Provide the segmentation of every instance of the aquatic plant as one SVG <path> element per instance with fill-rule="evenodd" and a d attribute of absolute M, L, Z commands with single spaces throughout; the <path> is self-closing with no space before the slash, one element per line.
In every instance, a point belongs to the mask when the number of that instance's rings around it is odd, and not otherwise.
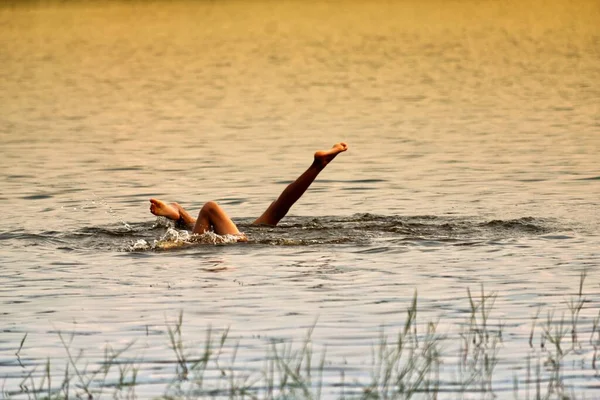
<path fill-rule="evenodd" d="M 497 293 L 487 293 L 482 285 L 477 295 L 467 289 L 468 312 L 457 336 L 438 334 L 438 322 L 417 323 L 418 299 L 416 290 L 407 308 L 404 322 L 397 333 L 391 336 L 382 328 L 376 345 L 372 348 L 370 365 L 361 366 L 363 379 L 347 381 L 344 366 L 327 359 L 326 349 L 316 352 L 312 338 L 316 323 L 311 326 L 300 343 L 270 340 L 265 349 L 263 370 L 240 365 L 238 361 L 239 342 L 225 346 L 232 340 L 228 328 L 219 334 L 209 328 L 201 346 L 193 345 L 184 339 L 183 312 L 167 326 L 168 345 L 174 357 L 160 362 L 173 366 L 173 375 L 167 383 L 162 382 L 160 398 L 169 399 L 197 398 L 304 399 L 336 398 L 353 399 L 394 399 L 456 397 L 494 398 L 499 395 L 507 395 L 506 388 L 499 392 L 493 385 L 496 367 L 501 360 L 505 326 L 502 322 L 494 323 L 491 318 Z M 515 365 L 515 374 L 512 381 L 512 398 L 559 399 L 576 398 L 576 389 L 585 397 L 585 388 L 569 387 L 565 382 L 564 370 L 567 356 L 580 357 L 569 361 L 587 365 L 597 379 L 600 375 L 598 367 L 600 343 L 600 313 L 590 321 L 591 327 L 584 325 L 579 315 L 586 302 L 583 292 L 585 276 L 583 272 L 576 296 L 565 301 L 571 318 L 549 309 L 543 322 L 539 321 L 541 309 L 532 317 L 528 351 L 524 352 L 524 365 Z M 21 363 L 21 356 L 27 350 L 27 334 L 22 338 L 15 355 L 24 372 L 17 388 L 5 389 L 6 377 L 0 396 L 6 398 L 57 399 L 80 398 L 137 398 L 136 389 L 141 384 L 137 376 L 145 360 L 125 355 L 135 345 L 132 341 L 117 349 L 109 345 L 105 347 L 102 361 L 91 364 L 83 358 L 83 351 L 73 352 L 75 333 L 58 335 L 66 355 L 62 369 L 48 357 L 43 363 L 28 367 Z M 337 372 L 340 377 L 338 384 L 327 383 L 327 394 L 323 394 L 326 374 L 329 378 Z M 589 340 L 579 340 L 581 332 L 590 332 Z M 456 355 L 457 364 L 446 363 Z M 331 395 L 333 389 L 339 389 L 339 395 Z"/>

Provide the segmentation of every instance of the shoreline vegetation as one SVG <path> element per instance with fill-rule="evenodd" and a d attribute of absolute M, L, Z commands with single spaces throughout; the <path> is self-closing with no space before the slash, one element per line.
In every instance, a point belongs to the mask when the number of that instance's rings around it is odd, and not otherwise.
<path fill-rule="evenodd" d="M 507 376 L 501 376 L 501 389 L 494 387 L 496 367 L 502 360 L 502 348 L 511 335 L 506 334 L 504 323 L 491 319 L 497 293 L 486 293 L 483 284 L 476 294 L 467 289 L 468 312 L 465 321 L 459 325 L 458 333 L 451 336 L 438 333 L 438 322 L 418 323 L 418 297 L 416 292 L 407 308 L 403 325 L 396 334 L 388 335 L 382 328 L 378 341 L 371 351 L 371 364 L 352 367 L 327 360 L 326 348 L 316 353 L 311 337 L 317 323 L 309 329 L 302 342 L 271 341 L 265 348 L 264 367 L 261 371 L 236 364 L 240 342 L 230 337 L 228 329 L 218 335 L 208 329 L 203 345 L 191 345 L 184 340 L 183 311 L 167 328 L 166 342 L 173 357 L 160 363 L 173 366 L 172 377 L 155 382 L 140 381 L 138 373 L 145 361 L 127 356 L 133 345 L 133 341 L 118 349 L 106 345 L 103 362 L 91 363 L 85 360 L 83 351 L 76 353 L 71 349 L 75 334 L 57 333 L 66 355 L 59 364 L 49 359 L 44 363 L 31 367 L 21 364 L 21 358 L 27 349 L 27 333 L 22 339 L 14 356 L 23 370 L 18 389 L 6 389 L 6 377 L 0 376 L 0 398 L 62 399 L 75 398 L 139 398 L 136 389 L 139 385 L 159 384 L 162 392 L 151 397 L 163 399 L 199 398 L 302 399 L 338 398 L 343 399 L 464 398 L 564 399 L 593 398 L 600 379 L 600 312 L 593 318 L 582 319 L 579 314 L 588 301 L 583 292 L 586 273 L 581 274 L 579 287 L 575 294 L 565 297 L 566 310 L 560 313 L 540 308 L 531 320 L 529 339 L 525 338 L 522 365 L 509 365 L 513 374 L 511 384 L 506 383 Z M 363 379 L 346 378 L 346 370 L 358 368 Z M 332 384 L 331 374 L 339 376 L 338 382 Z M 567 371 L 568 365 L 578 369 L 576 373 Z M 578 384 L 569 384 L 572 379 L 579 379 Z M 234 346 L 225 346 L 234 340 Z"/>

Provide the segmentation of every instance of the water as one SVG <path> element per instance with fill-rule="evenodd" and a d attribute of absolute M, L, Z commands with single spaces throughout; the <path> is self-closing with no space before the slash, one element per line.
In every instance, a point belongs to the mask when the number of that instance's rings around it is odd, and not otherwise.
<path fill-rule="evenodd" d="M 84 3 L 4 4 L 0 9 L 0 200 L 5 212 L 0 223 L 0 372 L 6 392 L 16 393 L 29 370 L 39 383 L 48 356 L 59 378 L 67 356 L 57 332 L 75 332 L 71 345 L 91 366 L 102 360 L 106 342 L 117 348 L 136 340 L 123 357 L 139 365 L 137 396 L 160 396 L 176 373 L 166 331 L 183 311 L 184 341 L 200 348 L 209 327 L 219 334 L 229 327 L 228 356 L 239 339 L 236 365 L 245 370 L 261 370 L 269 342 L 300 342 L 314 323 L 312 342 L 316 352 L 328 348 L 323 394 L 330 399 L 340 395 L 340 372 L 343 368 L 350 393 L 355 380 L 368 383 L 372 348 L 379 343 L 381 329 L 393 335 L 403 326 L 415 289 L 418 293 L 418 318 L 423 334 L 428 321 L 438 321 L 438 331 L 448 336 L 441 378 L 442 397 L 460 397 L 450 378 L 458 373 L 459 330 L 470 316 L 467 290 L 498 294 L 489 321 L 505 338 L 493 376 L 494 393 L 501 398 L 513 398 L 513 378 L 525 379 L 526 356 L 549 358 L 540 347 L 540 319 L 532 350 L 528 344 L 532 319 L 540 309 L 570 316 L 566 302 L 577 294 L 581 273 L 587 270 L 580 321 L 583 347 L 566 357 L 564 383 L 580 397 L 597 397 L 598 375 L 589 338 L 600 303 L 599 269 L 600 127 L 600 10 L 596 2 L 507 3 L 447 2 L 227 2 Z M 167 251 L 159 246 L 164 235 L 187 237 L 148 212 L 148 197 L 177 201 L 195 214 L 206 200 L 217 200 L 249 236 L 249 243 L 212 245 L 213 237 L 190 239 Z M 314 151 L 344 140 L 351 148 L 330 164 L 278 228 L 254 227 L 249 225 L 310 162 Z M 517 398 L 526 397 L 522 383 Z"/>

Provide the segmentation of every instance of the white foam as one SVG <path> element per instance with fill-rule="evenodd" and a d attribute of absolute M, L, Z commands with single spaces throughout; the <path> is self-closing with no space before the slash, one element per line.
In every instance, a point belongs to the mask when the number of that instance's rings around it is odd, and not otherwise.
<path fill-rule="evenodd" d="M 190 236 L 191 241 L 195 243 L 214 244 L 220 244 L 235 243 L 240 240 L 240 235 L 233 235 L 229 234 L 225 235 L 219 235 L 210 231 L 203 234 L 194 234 Z"/>
<path fill-rule="evenodd" d="M 237 243 L 240 239 L 240 235 L 219 235 L 213 232 L 207 232 L 203 234 L 193 234 L 185 230 L 178 230 L 170 226 L 167 230 L 158 240 L 154 240 L 152 244 L 143 239 L 139 239 L 129 247 L 129 251 L 161 250 L 165 250 L 173 248 L 183 247 L 187 245 L 198 244 L 210 244 L 215 245 L 220 244 Z"/>
<path fill-rule="evenodd" d="M 128 248 L 131 251 L 142 251 L 147 250 L 151 248 L 151 246 L 147 241 L 143 239 L 140 239 Z"/>

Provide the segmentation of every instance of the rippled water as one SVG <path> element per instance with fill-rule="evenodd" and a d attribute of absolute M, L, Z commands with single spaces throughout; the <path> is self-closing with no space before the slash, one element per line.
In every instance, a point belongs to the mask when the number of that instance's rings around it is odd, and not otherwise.
<path fill-rule="evenodd" d="M 600 168 L 600 8 L 596 2 L 358 2 L 225 2 L 82 3 L 6 4 L 0 7 L 0 201 L 5 211 L 0 226 L 0 373 L 6 392 L 17 393 L 23 378 L 35 366 L 38 379 L 49 356 L 59 373 L 67 357 L 57 332 L 75 332 L 71 346 L 93 365 L 102 359 L 105 343 L 118 347 L 135 340 L 125 357 L 139 363 L 137 394 L 142 397 L 161 395 L 174 374 L 173 353 L 169 348 L 167 330 L 182 310 L 184 339 L 201 344 L 209 326 L 219 333 L 229 327 L 228 353 L 239 339 L 237 364 L 243 369 L 261 369 L 267 345 L 273 341 L 300 341 L 317 320 L 312 339 L 315 349 L 328 348 L 323 393 L 328 397 L 340 396 L 340 371 L 345 370 L 346 382 L 368 381 L 373 346 L 379 343 L 382 326 L 392 334 L 402 327 L 416 289 L 420 327 L 438 320 L 438 331 L 449 337 L 441 377 L 442 397 L 456 398 L 459 389 L 450 383 L 459 365 L 460 328 L 470 316 L 467 289 L 498 293 L 489 322 L 503 329 L 503 342 L 492 383 L 496 396 L 513 399 L 513 377 L 524 378 L 527 358 L 547 360 L 537 332 L 533 350 L 528 345 L 532 319 L 540 309 L 570 316 L 567 302 L 578 292 L 581 273 L 587 273 L 583 290 L 586 300 L 579 317 L 585 345 L 567 355 L 564 381 L 580 397 L 597 397 L 599 372 L 594 363 L 592 324 L 600 305 Z M 249 243 L 213 244 L 215 236 L 193 238 L 148 213 L 148 197 L 179 202 L 195 214 L 205 201 L 217 200 L 249 236 Z M 351 148 L 330 164 L 278 228 L 256 227 L 249 225 L 310 162 L 314 151 L 344 140 Z"/>

